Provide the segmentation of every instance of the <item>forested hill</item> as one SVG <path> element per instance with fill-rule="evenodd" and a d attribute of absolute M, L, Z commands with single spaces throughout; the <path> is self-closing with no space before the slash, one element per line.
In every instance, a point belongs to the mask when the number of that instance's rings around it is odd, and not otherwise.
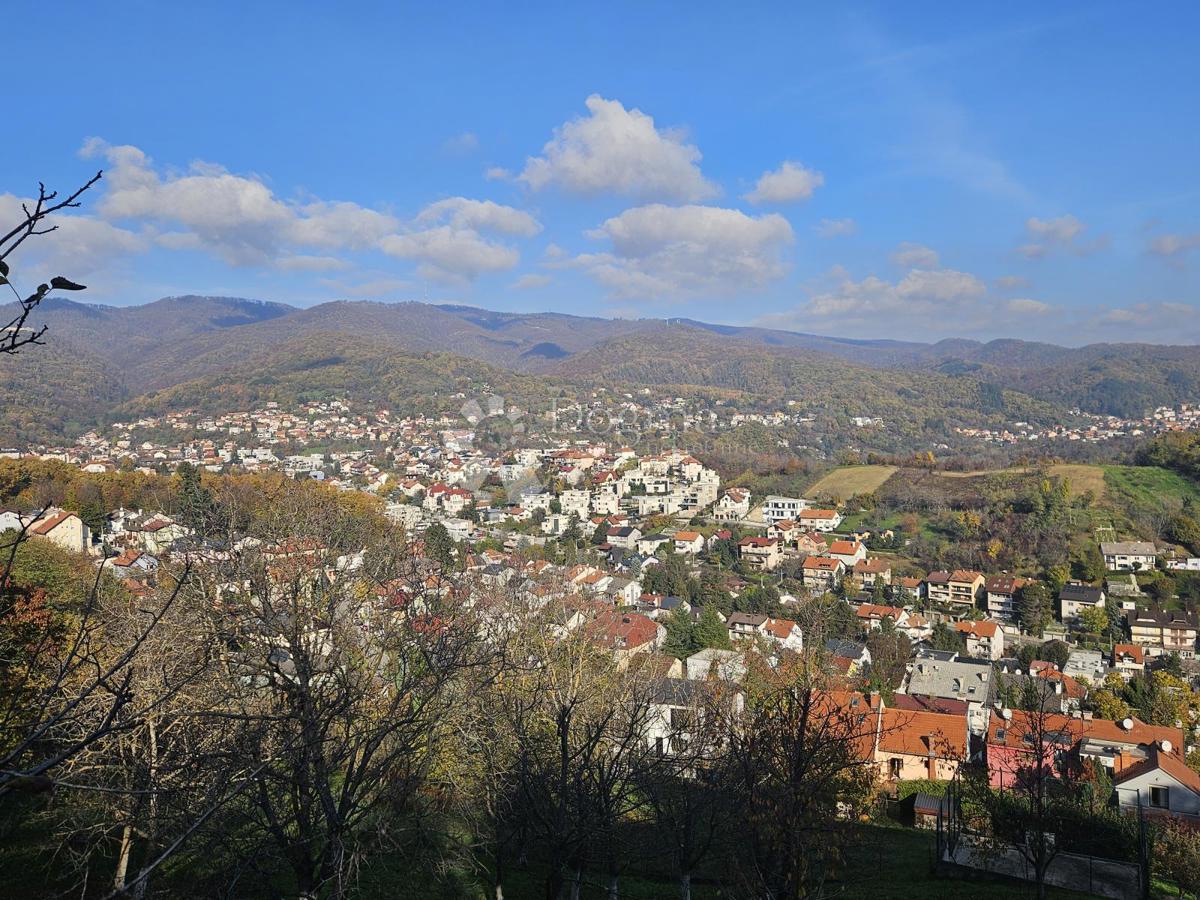
<path fill-rule="evenodd" d="M 659 385 L 736 390 L 767 400 L 798 400 L 851 415 L 896 415 L 905 411 L 908 421 L 960 412 L 1044 421 L 1065 418 L 1072 407 L 1134 418 L 1156 407 L 1200 398 L 1200 347 L 1109 344 L 1070 349 L 1021 340 L 916 342 L 854 340 L 751 327 L 714 325 L 682 319 L 608 319 L 549 313 L 506 313 L 464 306 L 336 301 L 308 308 L 238 298 L 185 296 L 127 308 L 49 300 L 37 311 L 38 325 L 48 325 L 47 344 L 0 363 L 0 398 L 8 411 L 0 441 L 59 438 L 75 434 L 129 401 L 136 407 L 157 406 L 195 394 L 201 384 L 218 386 L 203 397 L 209 403 L 265 393 L 273 378 L 329 388 L 366 387 L 359 363 L 378 375 L 393 359 L 398 372 L 431 354 L 456 358 L 415 378 L 434 393 L 452 391 L 472 363 L 485 366 L 492 382 L 517 373 L 583 384 Z M 382 375 L 380 398 L 396 396 L 401 374 Z M 297 369 L 287 359 L 312 363 L 340 358 L 348 362 Z"/>

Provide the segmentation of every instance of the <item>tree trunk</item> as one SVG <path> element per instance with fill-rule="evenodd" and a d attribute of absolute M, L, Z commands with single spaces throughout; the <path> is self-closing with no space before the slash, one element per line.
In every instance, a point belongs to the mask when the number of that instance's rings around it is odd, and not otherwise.
<path fill-rule="evenodd" d="M 685 872 L 680 875 L 680 882 L 681 900 L 691 900 L 691 876 L 690 872 Z"/>
<path fill-rule="evenodd" d="M 619 900 L 619 875 L 615 872 L 610 874 L 609 879 L 608 896 L 609 900 Z"/>
<path fill-rule="evenodd" d="M 127 824 L 123 827 L 116 871 L 113 883 L 114 888 L 118 891 L 123 891 L 126 886 L 125 882 L 132 846 L 132 826 Z"/>
<path fill-rule="evenodd" d="M 570 900 L 580 900 L 582 877 L 582 868 L 577 866 L 573 871 L 570 889 Z"/>

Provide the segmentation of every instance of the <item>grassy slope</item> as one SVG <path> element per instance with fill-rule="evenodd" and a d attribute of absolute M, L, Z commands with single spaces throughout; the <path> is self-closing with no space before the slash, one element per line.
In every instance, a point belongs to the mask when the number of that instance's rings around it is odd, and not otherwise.
<path fill-rule="evenodd" d="M 1142 504 L 1153 503 L 1164 500 L 1182 501 L 1189 498 L 1200 501 L 1200 488 L 1176 473 L 1156 466 L 1125 466 L 1111 465 L 1103 467 L 1106 486 L 1112 494 Z"/>
<path fill-rule="evenodd" d="M 872 492 L 883 484 L 896 472 L 898 467 L 879 465 L 841 467 L 829 472 L 824 475 L 807 489 L 806 496 L 814 497 L 824 495 L 833 495 L 845 499 L 855 494 Z"/>

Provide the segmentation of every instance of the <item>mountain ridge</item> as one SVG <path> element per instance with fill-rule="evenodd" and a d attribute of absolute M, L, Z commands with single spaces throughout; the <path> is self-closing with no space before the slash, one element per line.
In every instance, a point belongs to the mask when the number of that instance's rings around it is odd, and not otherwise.
<path fill-rule="evenodd" d="M 1073 408 L 1137 418 L 1158 406 L 1200 399 L 1200 346 L 1098 343 L 1076 348 L 1014 338 L 987 340 L 949 339 L 931 343 L 834 337 L 758 327 L 705 323 L 683 317 L 620 319 L 552 312 L 518 313 L 457 304 L 338 300 L 303 308 L 280 302 L 218 296 L 178 295 L 137 306 L 120 307 L 58 299 L 45 301 L 35 315 L 49 330 L 36 367 L 51 400 L 61 396 L 65 409 L 48 417 L 59 424 L 46 433 L 73 430 L 115 404 L 191 382 L 215 379 L 276 359 L 276 349 L 335 351 L 339 343 L 368 341 L 374 349 L 361 352 L 376 360 L 382 347 L 401 358 L 440 353 L 516 374 L 564 379 L 736 390 L 778 401 L 819 395 L 822 383 L 836 386 L 836 395 L 852 399 L 854 384 L 882 398 L 871 384 L 882 373 L 924 395 L 922 380 L 941 386 L 959 405 L 969 403 L 977 384 L 991 383 L 1017 407 L 1047 416 L 1054 408 L 1062 418 Z M 17 378 L 23 357 L 1 361 L 0 374 L 7 377 L 5 400 L 11 405 L 29 397 L 31 408 L 48 411 L 46 398 L 34 398 L 37 380 Z"/>

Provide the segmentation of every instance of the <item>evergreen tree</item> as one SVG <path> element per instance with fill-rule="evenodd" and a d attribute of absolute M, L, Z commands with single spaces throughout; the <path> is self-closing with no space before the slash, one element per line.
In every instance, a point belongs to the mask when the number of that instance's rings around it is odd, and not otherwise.
<path fill-rule="evenodd" d="M 455 549 L 454 542 L 444 525 L 439 522 L 429 526 L 424 535 L 424 545 L 426 557 L 436 562 L 444 570 L 449 570 L 454 567 L 455 557 Z"/>
<path fill-rule="evenodd" d="M 692 655 L 697 647 L 691 615 L 681 604 L 668 616 L 666 635 L 663 647 L 663 651 L 682 660 Z"/>
<path fill-rule="evenodd" d="M 176 470 L 176 499 L 182 523 L 202 534 L 206 533 L 215 525 L 212 521 L 216 506 L 210 491 L 201 483 L 200 469 L 188 462 L 182 462 Z"/>
<path fill-rule="evenodd" d="M 1041 638 L 1046 627 L 1053 619 L 1050 593 L 1046 586 L 1037 581 L 1021 587 L 1017 594 L 1017 618 L 1022 628 L 1029 633 Z"/>
<path fill-rule="evenodd" d="M 700 615 L 693 632 L 693 639 L 698 648 L 731 649 L 731 643 L 727 627 L 720 617 L 716 606 L 710 603 L 703 606 Z"/>

